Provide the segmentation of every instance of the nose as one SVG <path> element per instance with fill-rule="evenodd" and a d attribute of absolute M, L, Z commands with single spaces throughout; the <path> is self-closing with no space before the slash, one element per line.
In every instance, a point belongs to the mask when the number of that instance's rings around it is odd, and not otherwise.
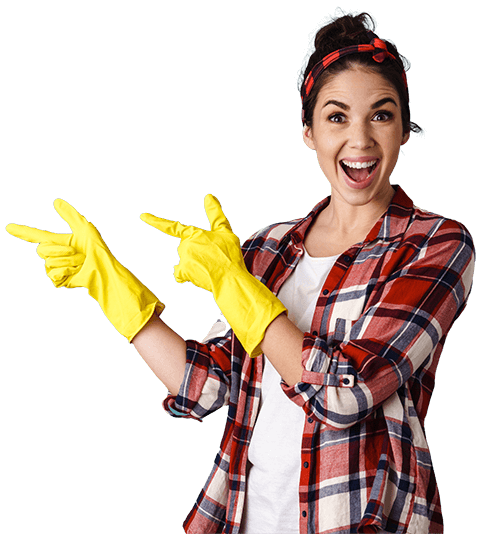
<path fill-rule="evenodd" d="M 363 150 L 373 147 L 374 143 L 374 139 L 373 139 L 370 125 L 363 121 L 359 121 L 353 122 L 349 130 L 349 147 L 354 149 Z"/>

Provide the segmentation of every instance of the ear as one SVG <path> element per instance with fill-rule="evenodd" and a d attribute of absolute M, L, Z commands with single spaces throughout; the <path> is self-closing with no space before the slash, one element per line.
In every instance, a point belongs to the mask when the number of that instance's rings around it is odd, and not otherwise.
<path fill-rule="evenodd" d="M 409 131 L 403 135 L 403 140 L 402 138 L 401 146 L 405 144 L 409 139 L 410 135 L 410 131 Z"/>
<path fill-rule="evenodd" d="M 304 124 L 302 136 L 303 134 L 303 139 L 305 143 L 310 149 L 315 150 L 316 150 L 313 138 L 312 131 L 312 127 L 310 126 L 305 125 Z"/>

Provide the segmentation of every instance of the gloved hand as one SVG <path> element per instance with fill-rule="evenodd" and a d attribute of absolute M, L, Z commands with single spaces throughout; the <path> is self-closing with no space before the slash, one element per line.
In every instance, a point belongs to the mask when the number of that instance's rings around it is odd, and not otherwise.
<path fill-rule="evenodd" d="M 218 306 L 246 351 L 252 358 L 262 353 L 259 346 L 264 336 L 267 326 L 280 314 L 287 311 L 285 307 L 273 293 L 262 283 L 249 273 L 244 262 L 238 237 L 233 233 L 230 225 L 222 210 L 219 201 L 212 195 L 206 195 L 205 200 L 205 209 L 212 229 L 208 231 L 192 226 L 185 226 L 179 222 L 162 219 L 149 214 L 140 215 L 142 220 L 169 235 L 181 238 L 179 249 L 180 263 L 174 269 L 175 278 L 179 283 L 189 281 L 199 287 L 211 291 Z"/>
<path fill-rule="evenodd" d="M 37 249 L 39 256 L 44 259 L 47 274 L 56 287 L 86 287 L 90 295 L 98 302 L 105 314 L 118 331 L 130 341 L 142 329 L 154 312 L 161 313 L 165 307 L 149 289 L 115 259 L 102 239 L 97 229 L 65 201 L 58 199 L 53 204 L 59 214 L 69 225 L 73 233 L 69 234 L 58 234 L 16 224 L 10 224 L 5 228 L 11 235 L 33 243 L 40 243 Z"/>

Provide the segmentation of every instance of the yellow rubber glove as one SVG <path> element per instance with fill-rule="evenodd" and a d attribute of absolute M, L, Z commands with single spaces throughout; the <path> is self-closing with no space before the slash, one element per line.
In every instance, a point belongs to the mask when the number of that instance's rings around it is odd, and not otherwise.
<path fill-rule="evenodd" d="M 154 312 L 161 313 L 165 307 L 149 289 L 115 259 L 102 239 L 97 229 L 65 201 L 58 199 L 53 204 L 59 214 L 69 225 L 73 233 L 69 234 L 58 234 L 16 224 L 10 224 L 5 228 L 11 235 L 32 243 L 40 243 L 37 249 L 38 255 L 44 259 L 47 274 L 56 287 L 85 287 L 93 298 L 98 302 L 105 314 L 118 331 L 130 341 L 142 329 Z"/>
<path fill-rule="evenodd" d="M 231 227 L 221 208 L 219 201 L 212 195 L 206 195 L 205 200 L 205 208 L 211 227 L 210 231 L 145 214 L 141 215 L 142 220 L 167 234 L 182 239 L 178 250 L 181 262 L 174 269 L 175 278 L 179 283 L 189 281 L 199 287 L 211 291 L 217 304 L 244 348 L 252 358 L 261 354 L 260 344 L 270 323 L 283 312 L 287 312 L 286 308 L 266 286 L 249 273 L 244 262 L 239 239 L 232 231 Z"/>

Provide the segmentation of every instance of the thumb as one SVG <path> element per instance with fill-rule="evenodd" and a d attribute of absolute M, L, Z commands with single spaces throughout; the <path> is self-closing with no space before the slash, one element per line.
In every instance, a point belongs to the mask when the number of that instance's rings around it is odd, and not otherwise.
<path fill-rule="evenodd" d="M 205 197 L 205 210 L 211 226 L 211 231 L 225 230 L 232 231 L 230 224 L 223 212 L 220 203 L 216 197 L 210 194 Z"/>
<path fill-rule="evenodd" d="M 64 200 L 60 199 L 56 199 L 54 202 L 54 206 L 59 215 L 68 223 L 73 232 L 77 231 L 82 225 L 88 222 L 77 210 Z"/>

